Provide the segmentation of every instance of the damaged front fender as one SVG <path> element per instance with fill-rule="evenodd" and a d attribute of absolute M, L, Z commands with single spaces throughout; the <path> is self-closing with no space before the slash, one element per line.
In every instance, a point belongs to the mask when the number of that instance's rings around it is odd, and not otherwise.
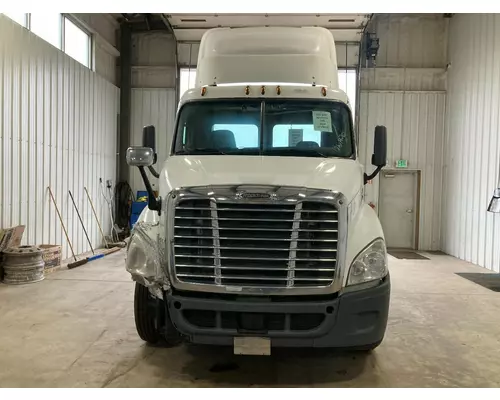
<path fill-rule="evenodd" d="M 164 237 L 160 233 L 159 217 L 156 211 L 152 211 L 146 207 L 134 227 L 127 248 L 126 265 L 126 269 L 131 275 L 133 280 L 149 288 L 153 295 L 162 298 L 162 292 L 170 290 L 170 282 L 166 272 L 166 263 Z"/>

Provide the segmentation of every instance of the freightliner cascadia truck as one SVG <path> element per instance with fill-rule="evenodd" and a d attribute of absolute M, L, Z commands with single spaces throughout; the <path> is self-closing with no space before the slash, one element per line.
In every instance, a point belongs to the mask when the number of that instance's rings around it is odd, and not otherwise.
<path fill-rule="evenodd" d="M 130 147 L 126 154 L 128 165 L 138 167 L 148 193 L 148 203 L 133 230 L 127 247 L 126 268 L 135 283 L 135 319 L 138 335 L 149 344 L 161 342 L 171 345 L 185 341 L 199 344 L 233 346 L 235 354 L 269 354 L 275 347 L 313 347 L 354 349 L 368 352 L 380 344 L 386 331 L 390 294 L 390 281 L 384 235 L 376 212 L 364 202 L 364 187 L 386 164 L 386 127 L 378 126 L 374 129 L 372 164 L 368 172 L 358 157 L 353 113 L 346 93 L 339 89 L 337 63 L 334 39 L 328 30 L 315 27 L 260 27 L 256 28 L 218 28 L 207 31 L 200 42 L 195 87 L 182 94 L 177 110 L 174 133 L 160 132 L 170 139 L 168 148 L 156 149 L 155 126 L 144 127 L 142 146 Z M 150 175 L 158 179 L 158 191 L 153 193 Z M 164 158 L 156 171 L 158 153 Z"/>

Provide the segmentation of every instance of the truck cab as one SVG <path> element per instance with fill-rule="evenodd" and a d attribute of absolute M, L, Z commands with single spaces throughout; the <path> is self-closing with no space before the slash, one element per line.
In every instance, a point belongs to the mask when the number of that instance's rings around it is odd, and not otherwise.
<path fill-rule="evenodd" d="M 272 347 L 322 347 L 372 349 L 380 344 L 385 334 L 389 307 L 390 283 L 384 235 L 376 213 L 364 201 L 364 187 L 386 164 L 386 128 L 381 126 L 375 128 L 373 170 L 368 174 L 359 160 L 354 132 L 353 115 L 347 96 L 339 87 L 334 40 L 329 30 L 314 27 L 292 28 L 213 28 L 203 36 L 200 46 L 195 87 L 183 95 L 178 106 L 175 130 L 168 155 L 159 172 L 153 168 L 156 162 L 155 131 L 153 126 L 144 127 L 143 146 L 128 148 L 127 163 L 139 168 L 149 195 L 148 206 L 133 229 L 127 250 L 126 268 L 136 282 L 135 317 L 138 334 L 145 341 L 174 343 L 185 340 L 195 343 L 233 346 L 236 354 L 270 354 Z M 159 179 L 159 194 L 153 194 L 146 167 Z"/>

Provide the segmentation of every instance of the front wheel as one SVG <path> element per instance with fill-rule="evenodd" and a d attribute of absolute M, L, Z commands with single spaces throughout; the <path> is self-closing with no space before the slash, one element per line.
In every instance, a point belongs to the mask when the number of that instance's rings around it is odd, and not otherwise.
<path fill-rule="evenodd" d="M 181 339 L 179 334 L 173 325 L 166 311 L 164 300 L 156 298 L 149 292 L 148 288 L 136 282 L 134 297 L 134 312 L 136 329 L 140 338 L 150 344 L 155 345 L 164 342 L 170 346 L 180 343 Z"/>

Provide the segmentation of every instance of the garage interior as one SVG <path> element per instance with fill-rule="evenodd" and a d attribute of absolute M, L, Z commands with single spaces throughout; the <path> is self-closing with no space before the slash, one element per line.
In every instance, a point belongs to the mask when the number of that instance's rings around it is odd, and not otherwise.
<path fill-rule="evenodd" d="M 329 387 L 500 387 L 500 216 L 487 210 L 493 194 L 500 186 L 500 14 L 223 14 L 33 14 L 0 14 L 0 245 L 45 246 L 56 261 L 46 262 L 43 281 L 20 285 L 0 283 L 0 387 L 213 387 L 302 386 Z M 194 86 L 199 46 L 203 33 L 212 28 L 246 26 L 321 26 L 330 30 L 336 42 L 340 88 L 346 92 L 352 105 L 360 161 L 370 170 L 374 126 L 386 125 L 388 134 L 387 167 L 365 187 L 365 200 L 379 215 L 389 249 L 389 267 L 392 283 L 389 321 L 384 342 L 370 354 L 278 349 L 271 357 L 234 356 L 231 349 L 183 344 L 172 348 L 148 346 L 138 337 L 134 324 L 134 286 L 124 266 L 124 248 L 70 270 L 68 264 L 84 256 L 102 255 L 106 244 L 121 244 L 146 203 L 139 201 L 145 188 L 138 170 L 127 165 L 124 154 L 130 145 L 141 145 L 143 126 L 156 125 L 159 166 L 166 158 L 172 138 L 179 96 Z M 148 172 L 155 190 L 159 181 Z"/>

